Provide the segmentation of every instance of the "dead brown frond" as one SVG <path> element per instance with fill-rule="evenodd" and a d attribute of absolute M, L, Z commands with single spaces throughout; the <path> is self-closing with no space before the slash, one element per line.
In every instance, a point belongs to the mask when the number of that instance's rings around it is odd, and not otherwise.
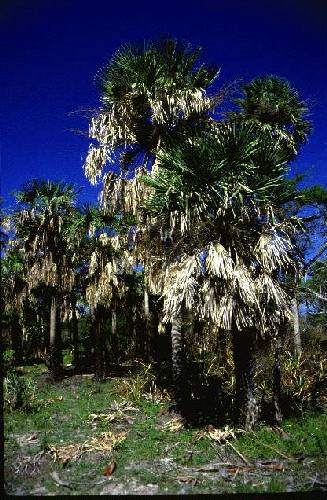
<path fill-rule="evenodd" d="M 123 432 L 116 434 L 110 431 L 106 432 L 103 432 L 99 435 L 92 438 L 82 443 L 71 444 L 58 446 L 54 445 L 49 445 L 48 453 L 53 456 L 54 461 L 59 461 L 66 464 L 69 460 L 77 460 L 81 457 L 83 453 L 97 451 L 107 453 L 111 452 L 117 445 L 126 439 L 127 434 Z"/>
<path fill-rule="evenodd" d="M 173 417 L 173 418 L 166 422 L 161 428 L 162 431 L 167 432 L 177 432 L 183 429 L 184 428 L 184 424 L 182 418 L 180 417 Z"/>

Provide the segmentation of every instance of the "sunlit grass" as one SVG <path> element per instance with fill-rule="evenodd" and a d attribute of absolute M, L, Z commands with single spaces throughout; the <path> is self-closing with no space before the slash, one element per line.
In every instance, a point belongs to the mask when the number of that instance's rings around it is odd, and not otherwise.
<path fill-rule="evenodd" d="M 67 377 L 57 384 L 47 383 L 44 365 L 23 368 L 24 373 L 31 377 L 38 386 L 36 397 L 38 403 L 33 411 L 27 412 L 20 410 L 5 413 L 4 423 L 5 449 L 7 464 L 13 464 L 22 455 L 33 455 L 42 450 L 46 453 L 50 446 L 61 446 L 76 443 L 82 444 L 103 432 L 126 432 L 126 439 L 110 453 L 84 453 L 78 461 L 71 460 L 65 465 L 48 459 L 36 476 L 24 475 L 20 477 L 7 468 L 6 479 L 9 485 L 9 492 L 21 492 L 32 495 L 37 484 L 49 493 L 71 494 L 67 487 L 57 485 L 49 475 L 49 471 L 57 471 L 60 477 L 72 484 L 74 494 L 84 495 L 101 493 L 105 479 L 102 469 L 114 459 L 118 465 L 111 480 L 127 485 L 129 481 L 136 481 L 141 484 L 158 484 L 158 493 L 195 493 L 284 491 L 288 488 L 310 490 L 310 482 L 308 478 L 324 471 L 326 463 L 326 413 L 306 415 L 302 417 L 285 420 L 282 425 L 283 432 L 261 424 L 253 433 L 240 434 L 231 444 L 251 463 L 261 459 L 280 461 L 285 464 L 285 472 L 276 472 L 264 477 L 257 474 L 250 480 L 240 471 L 233 481 L 226 481 L 217 473 L 204 474 L 201 479 L 193 484 L 185 484 L 178 481 L 180 475 L 194 475 L 197 468 L 221 461 L 241 462 L 239 458 L 228 444 L 217 444 L 201 433 L 199 428 L 185 427 L 176 432 L 165 430 L 164 423 L 173 417 L 167 413 L 168 402 L 154 403 L 143 398 L 131 404 L 138 410 L 131 412 L 129 422 L 123 419 L 112 422 L 98 420 L 94 426 L 89 419 L 91 413 L 104 412 L 119 398 L 121 379 L 110 378 L 97 385 L 89 375 Z M 37 435 L 36 442 L 24 447 L 19 444 L 19 437 L 33 433 Z M 307 469 L 303 467 L 305 456 L 310 458 Z M 290 482 L 290 475 L 294 484 Z"/>

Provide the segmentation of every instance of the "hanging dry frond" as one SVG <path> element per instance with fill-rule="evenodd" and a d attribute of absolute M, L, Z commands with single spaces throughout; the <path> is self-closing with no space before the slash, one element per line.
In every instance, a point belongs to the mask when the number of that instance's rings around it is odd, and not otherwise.
<path fill-rule="evenodd" d="M 292 247 L 290 240 L 286 235 L 278 234 L 278 229 L 272 229 L 269 233 L 265 232 L 261 234 L 253 253 L 260 263 L 267 272 L 271 272 L 277 269 L 291 264 L 291 260 L 289 256 L 289 253 Z"/>
<path fill-rule="evenodd" d="M 171 321 L 171 319 L 179 314 L 182 304 L 184 303 L 187 309 L 191 310 L 194 304 L 197 288 L 197 278 L 201 272 L 201 263 L 198 256 L 194 255 L 184 255 L 178 264 L 174 264 L 167 268 L 166 273 L 163 293 L 164 301 L 164 321 Z"/>
<path fill-rule="evenodd" d="M 225 280 L 231 281 L 233 274 L 233 261 L 230 256 L 228 252 L 219 242 L 209 243 L 208 255 L 206 259 L 206 266 L 209 273 Z"/>

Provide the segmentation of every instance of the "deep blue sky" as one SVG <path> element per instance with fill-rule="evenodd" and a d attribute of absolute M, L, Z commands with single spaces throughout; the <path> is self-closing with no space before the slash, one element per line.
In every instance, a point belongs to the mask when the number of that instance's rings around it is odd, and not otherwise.
<path fill-rule="evenodd" d="M 148 39 L 159 34 L 169 34 L 203 47 L 203 58 L 221 67 L 220 80 L 222 84 L 241 78 L 248 80 L 261 74 L 276 74 L 287 78 L 311 104 L 314 134 L 296 162 L 297 168 L 301 172 L 310 169 L 308 183 L 326 183 L 325 163 L 327 154 L 326 115 L 327 62 L 326 57 L 326 2 L 317 0 L 203 0 L 199 1 L 169 0 L 158 2 L 139 0 L 122 2 L 107 0 L 2 0 L 0 4 L 0 45 L 2 50 L 1 105 L 1 134 L 2 194 L 9 203 L 8 193 L 19 188 L 29 178 L 38 177 L 72 181 L 81 186 L 85 186 L 81 199 L 94 199 L 99 188 L 91 188 L 82 172 L 82 160 L 88 148 L 88 139 L 68 132 L 70 128 L 87 128 L 87 121 L 68 114 L 82 107 L 95 107 L 99 104 L 97 91 L 93 82 L 94 75 L 120 44 L 127 41 Z"/>

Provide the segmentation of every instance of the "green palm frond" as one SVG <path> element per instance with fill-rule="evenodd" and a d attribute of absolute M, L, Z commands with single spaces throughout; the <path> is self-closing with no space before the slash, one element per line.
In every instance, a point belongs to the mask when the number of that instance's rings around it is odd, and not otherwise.
<path fill-rule="evenodd" d="M 195 89 L 203 89 L 213 82 L 220 72 L 215 68 L 211 69 L 199 64 L 198 61 L 201 50 L 200 48 L 194 49 L 191 44 L 180 42 L 174 39 L 160 39 L 155 41 L 149 41 L 142 44 L 127 44 L 118 49 L 107 65 L 98 72 L 96 79 L 101 92 L 104 105 L 110 106 L 121 101 L 131 94 L 135 94 L 135 100 L 140 107 L 144 105 L 143 111 L 146 110 L 146 103 L 149 97 L 158 99 L 165 94 L 174 94 L 176 90 Z"/>
<path fill-rule="evenodd" d="M 241 108 L 239 112 L 230 113 L 230 117 L 241 121 L 243 120 L 256 122 L 274 135 L 278 134 L 280 139 L 284 140 L 285 145 L 296 151 L 297 147 L 305 142 L 312 129 L 312 124 L 307 117 L 309 112 L 307 103 L 302 100 L 297 90 L 291 87 L 291 84 L 285 79 L 272 75 L 257 78 L 242 87 L 243 96 L 234 101 Z"/>
<path fill-rule="evenodd" d="M 187 142 L 182 144 L 178 143 L 158 154 L 158 164 L 160 168 L 154 175 L 145 176 L 143 180 L 155 190 L 147 202 L 148 209 L 153 212 L 158 211 L 162 213 L 166 210 L 183 210 L 195 208 L 198 204 L 204 204 L 211 213 L 223 210 L 232 209 L 236 217 L 240 217 L 240 211 L 252 208 L 278 200 L 279 203 L 290 196 L 290 185 L 286 186 L 284 181 L 288 168 L 285 156 L 276 144 L 269 143 L 265 133 L 261 134 L 257 127 L 250 123 L 226 123 L 218 127 L 215 134 L 198 133 Z"/>

